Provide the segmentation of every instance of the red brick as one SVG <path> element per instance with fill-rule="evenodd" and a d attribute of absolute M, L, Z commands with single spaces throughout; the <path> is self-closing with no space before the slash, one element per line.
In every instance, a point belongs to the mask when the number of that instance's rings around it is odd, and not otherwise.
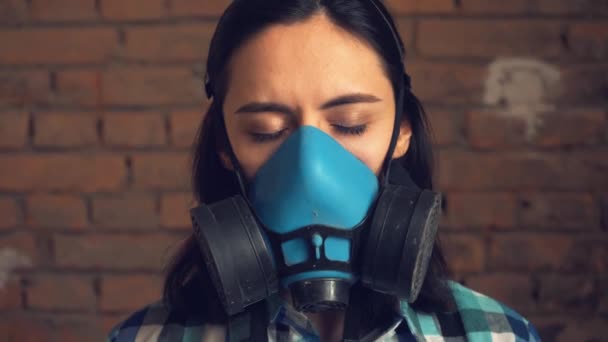
<path fill-rule="evenodd" d="M 103 100 L 102 87 L 102 76 L 100 71 L 85 69 L 87 70 L 64 70 L 56 72 L 56 88 L 53 99 L 53 103 L 58 104 L 77 105 L 96 106 L 100 106 Z"/>
<path fill-rule="evenodd" d="M 155 146 L 165 145 L 167 139 L 164 119 L 161 114 L 151 113 L 130 113 L 124 112 L 122 113 L 109 113 L 104 116 L 104 130 L 104 140 L 105 144 L 112 146 L 134 147 Z"/>
<path fill-rule="evenodd" d="M 187 193 L 169 193 L 163 195 L 161 199 L 161 214 L 160 212 L 161 223 L 164 227 L 177 228 L 182 228 L 191 229 L 191 224 L 189 210 L 197 205 L 191 194 Z"/>
<path fill-rule="evenodd" d="M 501 234 L 493 237 L 489 247 L 489 254 L 488 261 L 491 269 L 504 270 L 539 271 L 544 270 L 559 270 L 567 268 L 566 261 L 571 263 L 568 259 L 575 248 L 575 242 L 573 237 L 565 235 L 545 234 Z"/>
<path fill-rule="evenodd" d="M 93 285 L 93 280 L 87 276 L 63 275 L 42 275 L 29 278 L 29 285 L 26 289 L 27 297 L 27 303 L 29 308 L 46 310 L 54 310 L 58 309 L 69 310 L 84 310 L 88 311 L 94 309 L 96 304 L 96 298 Z"/>
<path fill-rule="evenodd" d="M 608 273 L 608 240 L 605 235 L 584 234 L 578 239 L 573 247 L 569 252 L 568 259 L 564 263 L 562 267 L 564 270 L 571 271 L 592 273 L 600 275 Z"/>
<path fill-rule="evenodd" d="M 40 257 L 37 249 L 36 242 L 31 234 L 23 232 L 18 232 L 7 235 L 3 235 L 0 239 L 0 252 L 3 258 L 3 262 L 6 268 L 4 269 L 26 269 L 32 266 L 35 266 Z"/>
<path fill-rule="evenodd" d="M 571 229 L 590 230 L 599 229 L 600 223 L 600 218 L 596 203 L 590 194 L 568 193 L 532 193 L 520 196 L 520 224 L 537 228 L 545 228 L 554 230 L 559 229 Z"/>
<path fill-rule="evenodd" d="M 454 9 L 454 0 L 412 0 L 408 1 L 396 0 L 386 0 L 385 4 L 392 14 L 409 14 L 432 13 L 451 13 Z"/>
<path fill-rule="evenodd" d="M 560 333 L 565 329 L 567 324 L 567 320 L 563 317 L 559 317 L 551 316 L 544 314 L 545 315 L 528 316 L 527 318 L 533 323 L 539 334 L 540 338 L 544 341 L 556 341 Z"/>
<path fill-rule="evenodd" d="M 457 8 L 458 12 L 476 14 L 523 14 L 531 12 L 532 6 L 528 0 L 495 1 L 479 0 L 460 0 L 461 5 Z"/>
<path fill-rule="evenodd" d="M 608 189 L 608 177 L 605 176 L 608 174 L 608 151 L 599 149 L 573 152 L 567 154 L 564 159 L 564 174 L 561 182 L 572 181 L 578 183 L 578 187 L 583 190 L 595 191 Z M 571 179 L 564 179 L 569 176 Z"/>
<path fill-rule="evenodd" d="M 184 16 L 188 17 L 197 16 L 217 16 L 221 15 L 231 2 L 228 0 L 201 1 L 195 0 L 171 0 L 170 5 L 170 13 L 174 16 Z"/>
<path fill-rule="evenodd" d="M 6 71 L 0 73 L 0 105 L 9 106 L 22 106 L 36 104 L 43 104 L 48 103 L 48 99 L 50 94 L 50 82 L 48 72 L 44 71 Z"/>
<path fill-rule="evenodd" d="M 478 237 L 470 235 L 454 234 L 443 234 L 441 237 L 442 246 L 447 260 L 449 269 L 457 274 L 460 274 L 472 272 L 479 272 L 483 270 L 485 266 L 485 259 L 484 244 L 482 239 Z"/>
<path fill-rule="evenodd" d="M 478 65 L 455 63 L 421 62 L 416 61 L 409 64 L 407 68 L 412 79 L 413 93 L 419 97 L 424 103 L 455 104 L 462 104 L 479 103 L 484 89 L 483 81 L 486 70 Z"/>
<path fill-rule="evenodd" d="M 104 18 L 115 20 L 131 20 L 154 19 L 164 16 L 165 12 L 164 0 L 101 0 L 101 12 Z"/>
<path fill-rule="evenodd" d="M 444 190 L 530 190 L 534 189 L 557 190 L 600 190 L 608 187 L 608 180 L 605 176 L 608 166 L 604 151 L 565 153 L 560 155 L 535 152 L 525 152 L 493 154 L 443 150 L 439 150 L 439 185 Z"/>
<path fill-rule="evenodd" d="M 5 0 L 0 2 L 0 22 L 5 23 L 17 23 L 22 22 L 29 17 L 28 5 L 27 1 L 23 0 Z"/>
<path fill-rule="evenodd" d="M 426 56 L 475 56 L 484 57 L 507 56 L 531 56 L 554 57 L 558 56 L 563 52 L 560 38 L 561 30 L 560 22 L 554 21 L 506 20 L 462 20 L 430 19 L 421 21 L 418 28 L 417 46 L 420 53 Z"/>
<path fill-rule="evenodd" d="M 0 165 L 12 165 L 12 168 L 0 168 L 0 187 L 1 191 L 58 190 L 71 190 L 88 192 L 105 191 L 114 191 L 120 189 L 126 181 L 126 167 L 124 157 L 113 155 L 94 155 L 88 156 L 64 154 L 46 154 L 42 155 L 11 155 L 0 156 Z"/>
<path fill-rule="evenodd" d="M 534 307 L 533 295 L 534 291 L 533 284 L 529 276 L 520 274 L 508 273 L 491 273 L 471 276 L 466 278 L 466 285 L 477 291 L 487 295 L 508 305 L 519 311 L 531 311 Z"/>
<path fill-rule="evenodd" d="M 114 29 L 106 28 L 80 28 L 76 30 L 69 28 L 35 28 L 37 29 L 5 30 L 0 32 L 0 41 L 4 42 L 4 53 L 0 54 L 0 63 L 9 64 L 46 64 L 69 63 L 100 63 L 107 60 L 112 54 L 118 43 L 117 33 Z"/>
<path fill-rule="evenodd" d="M 447 206 L 446 213 L 448 225 L 458 227 L 472 228 L 485 227 L 508 228 L 515 226 L 516 208 L 516 202 L 514 194 L 510 193 L 464 193 L 456 192 L 447 194 Z"/>
<path fill-rule="evenodd" d="M 204 111 L 173 112 L 170 116 L 171 138 L 172 145 L 182 147 L 190 147 L 194 144 L 197 132 L 204 118 Z"/>
<path fill-rule="evenodd" d="M 608 69 L 605 65 L 592 63 L 585 63 L 583 64 L 572 65 L 562 67 L 562 75 L 560 83 L 562 90 L 556 100 L 557 104 L 573 106 L 580 105 L 584 107 L 595 106 L 604 106 L 606 101 L 606 89 L 608 89 Z"/>
<path fill-rule="evenodd" d="M 21 299 L 22 298 L 21 291 L 20 278 L 12 276 L 8 277 L 10 278 L 3 280 L 5 281 L 4 285 L 0 289 L 0 311 L 7 310 L 15 310 L 21 308 L 22 304 Z"/>
<path fill-rule="evenodd" d="M 502 148 L 510 146 L 520 146 L 526 143 L 528 139 L 528 131 L 529 119 L 521 116 L 515 116 L 505 113 L 481 111 L 472 111 L 467 114 L 467 137 L 470 144 L 476 148 Z"/>
<path fill-rule="evenodd" d="M 606 113 L 602 110 L 589 111 L 561 112 L 546 114 L 541 117 L 542 122 L 538 127 L 535 133 L 535 143 L 544 147 L 559 147 L 577 145 L 584 145 L 597 144 L 602 140 L 605 128 L 607 127 Z M 571 128 L 576 126 L 576 130 Z"/>
<path fill-rule="evenodd" d="M 608 3 L 602 0 L 571 0 L 565 1 L 543 0 L 536 0 L 536 8 L 539 12 L 549 14 L 556 14 L 575 15 L 579 14 L 598 15 L 608 14 Z"/>
<path fill-rule="evenodd" d="M 125 195 L 117 197 L 98 197 L 93 199 L 93 218 L 95 225 L 102 228 L 145 229 L 155 229 L 158 225 L 158 214 L 156 210 L 156 201 L 154 196 L 150 194 L 144 195 Z"/>
<path fill-rule="evenodd" d="M 455 151 L 439 151 L 439 175 L 440 187 L 444 190 L 472 190 L 476 189 L 483 190 L 488 189 L 507 190 L 525 188 L 540 188 L 555 185 L 563 186 L 567 184 L 555 183 L 559 180 L 563 182 L 563 160 L 534 153 L 516 154 L 492 154 L 470 153 Z"/>
<path fill-rule="evenodd" d="M 38 194 L 27 197 L 27 213 L 26 222 L 29 226 L 45 228 L 74 229 L 81 229 L 87 226 L 88 223 L 85 203 L 80 197 L 71 195 Z"/>
<path fill-rule="evenodd" d="M 398 33 L 402 40 L 406 48 L 406 53 L 409 57 L 408 47 L 413 46 L 414 40 L 415 24 L 414 20 L 408 19 L 395 18 L 395 24 L 397 28 Z"/>
<path fill-rule="evenodd" d="M 13 228 L 20 223 L 20 210 L 15 200 L 8 197 L 0 197 L 0 217 L 3 217 L 0 221 L 0 230 Z"/>
<path fill-rule="evenodd" d="M 136 188 L 143 189 L 182 190 L 186 190 L 190 188 L 190 155 L 187 153 L 165 153 L 161 154 L 158 153 L 154 154 L 142 154 L 133 156 L 133 162 L 134 184 Z"/>
<path fill-rule="evenodd" d="M 32 0 L 31 5 L 31 18 L 35 20 L 46 21 L 61 21 L 84 20 L 88 20 L 95 19 L 97 16 L 95 6 L 95 0 Z"/>
<path fill-rule="evenodd" d="M 607 231 L 608 231 L 608 194 L 603 194 L 600 198 L 600 210 L 601 222 L 602 230 Z"/>
<path fill-rule="evenodd" d="M 538 301 L 541 309 L 546 311 L 569 312 L 592 312 L 594 307 L 597 303 L 597 297 L 594 279 L 588 276 L 555 274 L 549 275 L 540 275 L 539 297 Z"/>
<path fill-rule="evenodd" d="M 147 270 L 158 271 L 162 269 L 170 259 L 175 251 L 180 245 L 180 239 L 177 235 L 155 234 L 146 235 L 100 234 L 82 236 L 66 235 L 59 235 L 54 238 L 54 242 L 57 265 L 61 267 L 71 267 L 84 269 L 138 270 Z"/>
<path fill-rule="evenodd" d="M 208 49 L 215 26 L 214 24 L 182 24 L 174 26 L 134 27 L 126 30 L 126 39 L 125 58 L 150 61 L 198 61 L 206 59 L 208 53 Z"/>
<path fill-rule="evenodd" d="M 598 311 L 604 314 L 608 313 L 608 276 L 605 276 L 600 278 L 599 283 L 599 295 L 600 299 Z"/>
<path fill-rule="evenodd" d="M 191 69 L 179 67 L 147 68 L 143 67 L 112 68 L 103 75 L 103 85 L 104 103 L 111 105 L 156 105 L 179 104 L 200 104 L 203 100 L 203 91 L 201 87 L 201 80 Z"/>
<path fill-rule="evenodd" d="M 583 58 L 591 58 L 605 61 L 608 56 L 608 23 L 604 22 L 583 22 L 574 24 L 570 28 L 568 36 L 569 47 L 575 56 Z"/>
<path fill-rule="evenodd" d="M 571 316 L 565 321 L 567 322 L 565 328 L 559 332 L 557 339 L 559 341 L 591 341 L 598 340 L 598 336 L 603 338 L 606 330 L 606 319 L 601 317 L 585 317 L 588 315 L 574 315 L 576 316 Z M 546 341 L 550 339 L 542 339 Z"/>
<path fill-rule="evenodd" d="M 57 147 L 74 147 L 95 145 L 97 142 L 97 119 L 94 115 L 72 113 L 68 114 L 52 113 L 42 113 L 34 116 L 34 139 L 33 143 L 38 146 Z"/>
<path fill-rule="evenodd" d="M 51 320 L 42 318 L 36 315 L 31 315 L 13 314 L 0 318 L 0 328 L 4 341 L 11 342 L 33 342 L 48 341 L 52 338 L 54 329 Z"/>
<path fill-rule="evenodd" d="M 101 295 L 99 307 L 101 311 L 128 312 L 140 309 L 144 306 L 161 299 L 162 293 L 163 277 L 155 275 L 130 275 L 126 276 L 103 276 L 101 283 Z"/>
<path fill-rule="evenodd" d="M 427 110 L 427 115 L 430 122 L 430 125 L 433 138 L 433 144 L 441 146 L 457 144 L 461 139 L 462 130 L 460 126 L 461 124 L 461 115 L 455 112 L 438 110 Z"/>
<path fill-rule="evenodd" d="M 82 314 L 65 315 L 58 315 L 53 318 L 54 327 L 53 336 L 55 341 L 70 342 L 88 341 L 94 338 L 96 339 L 103 340 L 109 331 L 103 331 L 103 327 L 99 322 L 97 316 Z"/>
<path fill-rule="evenodd" d="M 27 113 L 0 113 L 0 148 L 18 148 L 23 147 L 27 144 L 28 136 L 28 126 L 29 118 Z"/>
<path fill-rule="evenodd" d="M 125 321 L 133 313 L 131 312 L 127 313 L 123 313 L 115 314 L 116 313 L 98 315 L 99 324 L 102 328 L 106 335 L 111 331 L 119 324 Z"/>

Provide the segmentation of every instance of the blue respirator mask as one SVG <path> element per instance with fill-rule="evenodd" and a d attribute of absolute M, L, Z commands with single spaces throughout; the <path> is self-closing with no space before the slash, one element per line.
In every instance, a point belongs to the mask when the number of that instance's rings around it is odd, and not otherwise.
<path fill-rule="evenodd" d="M 368 288 L 413 302 L 419 293 L 426 271 L 436 234 L 440 204 L 440 194 L 427 190 L 421 190 L 409 177 L 406 171 L 393 164 L 392 179 L 398 179 L 397 185 L 389 183 L 380 188 L 378 179 L 374 172 L 331 137 L 315 127 L 305 126 L 292 133 L 257 173 L 248 186 L 247 196 L 238 195 L 213 204 L 200 206 L 191 210 L 194 229 L 212 280 L 226 311 L 230 315 L 242 312 L 250 305 L 270 297 L 282 288 L 289 289 L 294 306 L 298 311 L 312 312 L 345 308 L 349 302 L 349 291 L 352 284 L 359 280 Z"/>

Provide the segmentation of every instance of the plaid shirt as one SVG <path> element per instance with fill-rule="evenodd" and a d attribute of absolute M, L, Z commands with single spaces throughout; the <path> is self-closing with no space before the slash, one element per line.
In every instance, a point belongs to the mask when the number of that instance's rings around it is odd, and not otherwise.
<path fill-rule="evenodd" d="M 428 314 L 415 311 L 407 302 L 401 302 L 400 313 L 395 315 L 394 323 L 377 341 L 385 342 L 394 341 L 445 341 L 449 342 L 466 341 L 540 341 L 538 334 L 530 322 L 508 307 L 486 296 L 465 287 L 452 281 L 450 285 L 457 305 L 457 310 L 453 312 Z M 205 341 L 229 341 L 225 327 L 210 325 L 194 318 L 184 321 L 176 321 L 160 302 L 151 305 L 135 313 L 111 331 L 108 337 L 108 342 L 180 341 L 184 342 Z M 274 315 L 268 328 L 269 341 L 285 342 L 298 341 L 319 341 L 319 338 L 307 317 L 287 305 L 282 305 Z"/>

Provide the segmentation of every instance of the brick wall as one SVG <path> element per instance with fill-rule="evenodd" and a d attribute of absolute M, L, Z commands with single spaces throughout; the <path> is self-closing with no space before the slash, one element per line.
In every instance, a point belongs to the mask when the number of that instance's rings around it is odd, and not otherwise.
<path fill-rule="evenodd" d="M 7 341 L 84 341 L 99 337 L 127 313 L 159 297 L 163 265 L 190 228 L 186 210 L 192 205 L 187 168 L 190 144 L 205 104 L 201 80 L 208 43 L 216 21 L 228 0 L 0 0 L 0 336 L 9 336 Z M 608 320 L 608 0 L 385 0 L 393 10 L 409 50 L 408 66 L 416 92 L 424 100 L 433 124 L 439 164 L 438 184 L 447 197 L 442 230 L 444 245 L 456 279 L 506 302 L 532 319 L 547 341 L 580 341 L 600 335 Z"/>

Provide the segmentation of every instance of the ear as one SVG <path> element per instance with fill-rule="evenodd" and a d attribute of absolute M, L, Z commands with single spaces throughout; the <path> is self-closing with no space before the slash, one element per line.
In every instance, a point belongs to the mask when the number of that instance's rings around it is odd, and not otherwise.
<path fill-rule="evenodd" d="M 407 152 L 409 148 L 412 134 L 411 127 L 408 121 L 404 119 L 400 126 L 400 130 L 395 147 L 392 158 L 395 159 L 403 157 Z"/>
<path fill-rule="evenodd" d="M 234 171 L 234 167 L 231 159 L 226 152 L 227 151 L 222 150 L 218 150 L 217 152 L 221 162 L 224 167 L 225 168 L 231 171 Z"/>

